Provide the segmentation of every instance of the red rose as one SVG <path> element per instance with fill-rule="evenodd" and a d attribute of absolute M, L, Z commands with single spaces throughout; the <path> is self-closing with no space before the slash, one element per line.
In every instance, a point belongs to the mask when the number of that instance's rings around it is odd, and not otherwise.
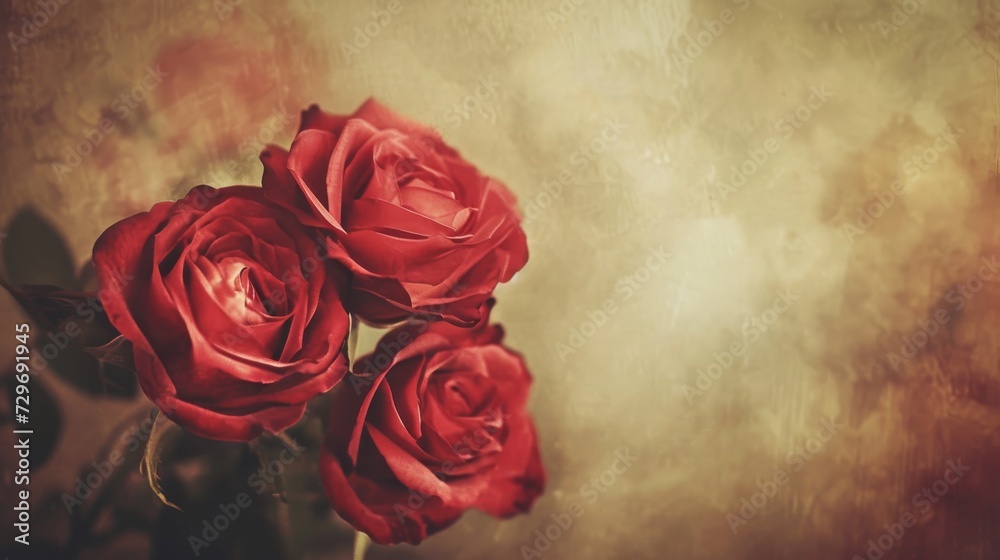
<path fill-rule="evenodd" d="M 514 197 L 501 182 L 485 176 L 442 142 L 433 129 L 411 122 L 370 99 L 350 116 L 329 115 L 314 106 L 303 113 L 300 130 L 288 152 L 272 146 L 260 155 L 265 167 L 262 182 L 269 199 L 293 212 L 305 224 L 326 229 L 332 237 L 331 254 L 353 272 L 349 310 L 368 322 L 383 325 L 399 322 L 414 314 L 438 317 L 469 327 L 479 321 L 479 308 L 499 283 L 508 281 L 527 262 L 527 247 Z"/>
<path fill-rule="evenodd" d="M 265 430 L 277 432 L 300 420 L 308 398 L 328 390 L 346 375 L 346 360 L 341 351 L 350 326 L 339 292 L 346 283 L 346 274 L 327 261 L 323 249 L 290 214 L 268 205 L 261 189 L 248 187 L 211 188 L 198 186 L 180 201 L 158 203 L 151 210 L 120 221 L 104 232 L 95 244 L 93 260 L 99 278 L 111 295 L 103 302 L 111 322 L 132 345 L 138 378 L 143 391 L 177 423 L 202 437 L 235 441 L 250 440 Z"/>
<path fill-rule="evenodd" d="M 520 356 L 501 345 L 503 332 L 500 326 L 487 326 L 488 310 L 482 324 L 468 330 L 440 322 L 397 328 L 383 337 L 375 353 L 359 360 L 359 366 L 375 369 L 374 365 L 387 360 L 388 365 L 367 378 L 353 378 L 334 389 L 329 424 L 320 464 L 325 490 L 336 511 L 357 530 L 367 533 L 376 543 L 416 543 L 453 523 L 468 509 L 474 507 L 502 519 L 529 510 L 543 489 L 545 479 L 533 423 L 525 407 L 532 378 Z"/>

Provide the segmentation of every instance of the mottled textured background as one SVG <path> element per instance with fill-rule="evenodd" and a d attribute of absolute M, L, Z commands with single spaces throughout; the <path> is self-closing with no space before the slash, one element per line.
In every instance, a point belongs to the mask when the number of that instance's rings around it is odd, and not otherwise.
<path fill-rule="evenodd" d="M 533 404 L 551 483 L 532 514 L 501 523 L 475 512 L 419 547 L 374 548 L 370 558 L 524 558 L 530 546 L 544 558 L 849 559 L 881 536 L 885 559 L 1000 559 L 1000 439 L 1000 290 L 983 262 L 1000 255 L 997 108 L 1000 4 L 994 2 L 761 0 L 657 1 L 398 0 L 401 9 L 386 22 L 387 1 L 156 0 L 145 2 L 70 0 L 29 38 L 23 21 L 42 9 L 36 2 L 3 0 L 0 103 L 0 230 L 28 206 L 63 234 L 76 267 L 84 265 L 96 237 L 112 222 L 200 184 L 260 183 L 260 146 L 291 141 L 300 109 L 315 101 L 329 111 L 350 112 L 369 95 L 440 130 L 465 156 L 509 185 L 525 209 L 531 259 L 526 269 L 499 290 L 496 314 L 537 375 Z M 83 390 L 52 371 L 39 371 L 32 385 L 51 396 L 62 423 L 51 458 L 32 473 L 32 493 L 73 491 L 74 479 L 108 454 L 104 442 L 137 423 L 148 406 L 140 396 L 125 398 Z M 133 522 L 85 550 L 83 558 L 187 558 L 191 551 L 163 512 L 146 519 L 126 512 L 120 519 L 93 519 L 81 530 L 90 535 L 126 519 Z M 349 534 L 327 513 L 330 539 L 321 526 L 288 557 L 346 558 Z M 32 538 L 63 546 L 78 523 L 57 501 L 47 509 L 37 503 Z M 4 546 L 11 541 L 11 442 L 7 427 L 0 438 Z M 144 512 L 157 504 L 132 465 L 119 491 Z M 7 295 L 1 296 L 0 331 L 25 318 Z M 257 558 L 231 543 L 214 545 L 201 557 Z M 565 531 L 550 528 L 576 502 L 584 513 Z M 113 125 L 92 150 L 82 143 L 104 117 Z M 266 542 L 269 512 L 244 522 Z M 625 451 L 638 458 L 620 474 L 605 473 Z M 242 453 L 231 445 L 199 443 L 220 458 Z M 22 231 L 44 231 L 44 222 L 21 213 Z M 19 256 L 35 262 L 54 258 L 40 246 Z M 956 482 L 948 462 L 970 467 Z M 14 355 L 12 341 L 0 345 L 5 364 Z M 911 514 L 915 526 L 887 532 Z"/>

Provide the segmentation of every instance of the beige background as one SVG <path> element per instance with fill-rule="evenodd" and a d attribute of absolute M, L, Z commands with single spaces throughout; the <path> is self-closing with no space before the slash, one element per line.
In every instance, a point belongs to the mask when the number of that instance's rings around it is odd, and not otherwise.
<path fill-rule="evenodd" d="M 886 558 L 999 558 L 998 427 L 1000 423 L 1000 291 L 990 281 L 958 312 L 948 300 L 948 291 L 976 276 L 980 259 L 1000 253 L 997 169 L 998 4 L 983 1 L 910 3 L 916 12 L 892 25 L 895 2 L 562 0 L 400 1 L 402 9 L 357 53 L 344 48 L 387 2 L 243 1 L 230 13 L 221 2 L 72 0 L 16 52 L 2 44 L 0 225 L 29 203 L 63 230 L 81 266 L 100 232 L 115 221 L 198 184 L 259 183 L 258 149 L 265 141 L 290 142 L 300 109 L 315 101 L 330 111 L 349 112 L 371 94 L 408 116 L 433 124 L 469 159 L 510 186 L 526 209 L 541 204 L 526 227 L 532 256 L 526 269 L 500 291 L 496 318 L 507 326 L 509 343 L 525 354 L 537 377 L 533 403 L 551 483 L 533 514 L 502 523 L 475 512 L 417 549 L 376 550 L 373 555 L 431 558 L 519 558 L 556 515 L 578 501 L 585 512 L 543 558 L 851 558 L 913 507 L 910 497 L 943 476 L 949 460 L 972 467 L 887 553 Z M 43 373 L 42 377 L 88 433 L 64 437 L 59 454 L 32 484 L 66 486 L 68 464 L 92 461 L 91 432 L 110 431 L 131 407 L 87 400 Z M 799 298 L 698 396 L 686 398 L 685 388 L 767 310 L 784 288 Z M 885 357 L 941 308 L 949 320 L 916 357 L 895 370 Z M 734 535 L 726 518 L 781 468 L 790 480 Z M 104 117 L 115 125 L 91 154 L 61 178 L 53 167 Z M 592 504 L 580 488 L 612 465 L 618 449 L 640 457 Z M 845 425 L 794 473 L 785 457 L 818 433 L 825 417 Z M 168 74 L 123 119 L 114 104 L 156 66 Z M 774 151 L 735 193 L 718 187 L 755 150 L 767 145 Z M 899 178 L 903 184 L 866 230 L 851 238 L 843 232 Z M 729 21 L 686 64 L 678 57 L 724 9 Z M 813 106 L 789 139 L 781 120 L 808 102 L 814 86 L 833 93 Z M 5 1 L 3 32 L 19 31 L 36 4 Z M 626 126 L 593 160 L 575 152 L 599 139 L 608 118 Z M 956 144 L 925 154 L 934 159 L 916 174 L 912 163 L 948 128 L 957 134 Z M 545 198 L 542 183 L 570 173 L 559 197 Z M 610 300 L 615 311 L 595 330 L 583 324 Z M 0 326 L 22 319 L 4 295 Z M 649 254 L 663 248 L 665 267 L 644 271 Z M 476 98 L 476 87 L 492 78 L 495 89 Z M 573 328 L 590 333 L 576 349 Z M 464 102 L 471 110 L 466 118 L 453 109 Z"/>

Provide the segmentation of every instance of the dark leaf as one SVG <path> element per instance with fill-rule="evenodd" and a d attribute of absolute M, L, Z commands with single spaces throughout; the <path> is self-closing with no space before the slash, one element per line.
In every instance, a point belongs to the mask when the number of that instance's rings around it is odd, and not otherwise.
<path fill-rule="evenodd" d="M 14 286 L 0 280 L 0 284 L 10 293 L 38 327 L 51 333 L 51 338 L 60 346 L 68 345 L 80 348 L 87 346 L 99 346 L 108 342 L 118 334 L 110 323 L 95 293 L 64 290 L 58 287 L 49 285 L 28 285 Z"/>
<path fill-rule="evenodd" d="M 138 381 L 135 372 L 131 366 L 127 368 L 108 363 L 102 363 L 98 361 L 101 384 L 101 395 L 130 398 L 136 394 L 138 390 Z"/>
<path fill-rule="evenodd" d="M 101 362 L 81 348 L 69 347 L 59 350 L 54 342 L 43 343 L 40 339 L 35 350 L 36 354 L 56 356 L 52 359 L 42 360 L 36 368 L 50 371 L 79 390 L 94 396 L 106 396 L 130 398 L 136 394 L 138 387 L 135 372 L 110 364 Z"/>
<path fill-rule="evenodd" d="M 283 550 L 278 500 L 253 482 L 260 478 L 260 465 L 244 444 L 204 440 L 185 432 L 180 435 L 181 441 L 163 456 L 160 472 L 165 493 L 184 507 L 184 513 L 168 507 L 160 507 L 152 538 L 153 560 L 210 559 L 223 560 L 281 560 L 302 557 L 288 555 Z M 218 515 L 224 515 L 225 509 L 240 514 L 227 525 L 217 521 Z M 183 469 L 175 467 L 179 464 L 186 465 Z M 194 455 L 200 458 L 192 462 Z"/>
<path fill-rule="evenodd" d="M 278 472 L 273 478 L 274 495 L 282 501 L 287 501 L 284 477 L 282 475 L 287 465 L 283 457 L 289 457 L 296 458 L 302 455 L 306 450 L 291 437 L 285 433 L 273 434 L 266 433 L 249 442 L 250 449 L 257 455 L 262 469 L 266 470 L 275 465 L 282 465 Z"/>
<path fill-rule="evenodd" d="M 2 242 L 4 263 L 8 280 L 13 284 L 46 284 L 78 288 L 74 262 L 66 244 L 59 232 L 32 208 L 28 207 L 21 210 L 13 219 L 8 230 L 8 237 Z"/>
<path fill-rule="evenodd" d="M 128 370 L 134 370 L 134 363 L 131 343 L 120 335 L 103 346 L 84 348 L 84 351 L 97 359 L 104 364 L 107 364 Z"/>
<path fill-rule="evenodd" d="M 129 348 L 124 344 L 111 344 L 120 335 L 110 323 L 104 310 L 94 293 L 64 290 L 54 286 L 40 285 L 12 286 L 0 280 L 1 285 L 15 298 L 39 330 L 32 332 L 31 340 L 34 348 L 32 363 L 36 369 L 48 369 L 79 389 L 90 394 L 130 397 L 136 394 L 137 386 L 130 355 L 123 354 Z"/>

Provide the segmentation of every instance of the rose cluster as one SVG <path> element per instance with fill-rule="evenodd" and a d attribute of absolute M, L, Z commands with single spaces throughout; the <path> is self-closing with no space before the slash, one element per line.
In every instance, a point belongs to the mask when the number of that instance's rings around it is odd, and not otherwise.
<path fill-rule="evenodd" d="M 529 255 L 514 197 L 503 184 L 482 174 L 431 130 L 369 100 L 351 115 L 328 114 L 314 106 L 303 112 L 300 128 L 288 151 L 271 145 L 264 150 L 262 187 L 195 187 L 182 200 L 162 203 L 113 225 L 96 241 L 92 261 L 106 294 L 107 318 L 130 348 L 140 387 L 172 420 L 199 437 L 247 442 L 265 432 L 278 433 L 300 420 L 310 399 L 329 392 L 330 412 L 319 468 L 330 503 L 347 522 L 379 543 L 416 542 L 450 525 L 471 507 L 501 518 L 527 511 L 542 492 L 545 478 L 532 421 L 525 407 L 532 378 L 521 356 L 503 345 L 503 329 L 489 321 L 493 290 L 523 267 Z M 358 321 L 375 327 L 391 327 L 372 356 L 349 356 L 348 340 Z"/>

